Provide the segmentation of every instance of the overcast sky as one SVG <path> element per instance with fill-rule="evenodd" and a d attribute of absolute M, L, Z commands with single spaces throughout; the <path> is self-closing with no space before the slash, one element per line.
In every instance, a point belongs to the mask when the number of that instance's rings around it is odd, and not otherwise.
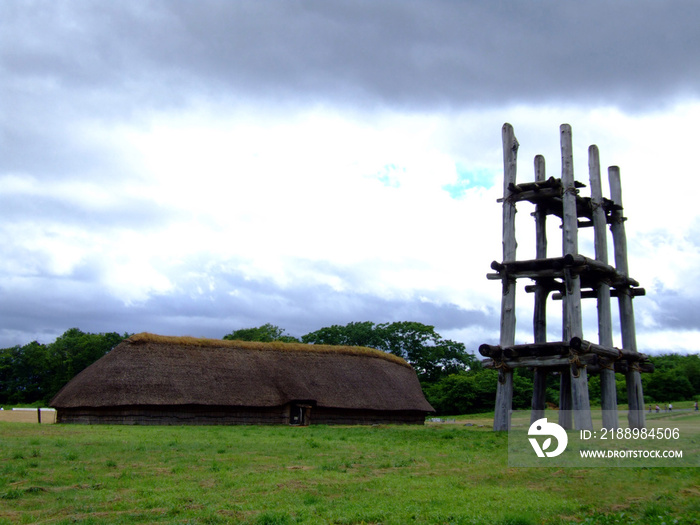
<path fill-rule="evenodd" d="M 588 183 L 587 146 L 598 144 L 604 173 L 611 164 L 621 168 L 631 274 L 648 292 L 634 301 L 639 351 L 700 351 L 700 209 L 698 205 L 700 93 L 700 14 L 696 1 L 355 1 L 1 1 L 0 5 L 0 347 L 50 341 L 71 327 L 93 332 L 147 332 L 220 338 L 235 329 L 274 323 L 297 337 L 321 327 L 357 321 L 419 321 L 475 351 L 480 343 L 499 341 L 500 284 L 486 279 L 491 260 L 501 260 L 502 124 L 510 121 L 520 142 L 518 181 L 533 181 L 533 157 L 544 153 L 549 175 L 561 176 L 559 125 L 566 122 L 573 127 L 575 175 Z M 534 258 L 534 225 L 529 204 L 522 203 L 518 215 L 518 258 Z M 532 299 L 519 284 L 517 342 L 531 341 Z M 585 305 L 585 338 L 597 341 L 595 303 Z M 550 339 L 560 339 L 560 304 L 550 301 Z M 562 255 L 559 230 L 550 219 L 550 256 Z M 594 257 L 590 230 L 581 230 L 580 251 Z"/>

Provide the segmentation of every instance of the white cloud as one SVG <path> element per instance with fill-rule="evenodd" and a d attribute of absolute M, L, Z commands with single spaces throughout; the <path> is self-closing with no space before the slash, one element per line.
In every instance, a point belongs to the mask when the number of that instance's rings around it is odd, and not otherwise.
<path fill-rule="evenodd" d="M 645 331 L 638 334 L 638 339 L 644 342 L 644 346 L 639 348 L 640 352 L 647 353 L 652 355 L 656 353 L 671 353 L 675 352 L 686 353 L 699 353 L 697 342 L 700 337 L 700 330 L 656 330 L 654 331 Z"/>
<path fill-rule="evenodd" d="M 466 309 L 498 312 L 499 285 L 485 279 L 491 260 L 500 260 L 501 183 L 500 128 L 503 119 L 513 122 L 520 142 L 518 180 L 533 180 L 533 155 L 544 152 L 550 175 L 559 176 L 559 125 L 564 118 L 574 125 L 576 178 L 587 183 L 587 147 L 591 141 L 600 144 L 603 166 L 615 163 L 622 167 L 632 275 L 650 290 L 682 287 L 684 273 L 698 266 L 698 245 L 687 241 L 687 230 L 699 214 L 690 206 L 664 206 L 665 214 L 645 213 L 644 201 L 676 196 L 681 203 L 689 202 L 689 193 L 669 190 L 693 182 L 679 154 L 688 147 L 690 128 L 678 115 L 698 113 L 700 105 L 686 106 L 655 120 L 653 128 L 644 117 L 629 116 L 605 108 L 590 112 L 575 108 L 508 108 L 499 111 L 452 114 L 345 113 L 318 107 L 279 115 L 248 108 L 201 105 L 196 111 L 153 114 L 134 125 L 95 131 L 101 145 L 113 144 L 112 152 L 128 170 L 104 186 L 94 183 L 90 173 L 46 184 L 19 174 L 3 178 L 9 191 L 24 198 L 45 197 L 79 210 L 88 222 L 101 213 L 114 212 L 101 226 L 62 223 L 60 217 L 48 217 L 53 223 L 24 222 L 25 233 L 14 246 L 43 255 L 42 268 L 51 274 L 69 276 L 87 264 L 94 269 L 101 286 L 126 304 L 142 303 L 152 296 L 172 293 L 191 283 L 193 261 L 200 261 L 196 287 L 204 293 L 218 285 L 221 272 L 238 272 L 254 280 L 270 280 L 282 288 L 324 285 L 337 292 L 409 299 L 420 293 L 430 301 L 454 304 Z M 534 224 L 527 203 L 518 208 L 518 258 L 534 257 Z M 519 337 L 530 337 L 531 296 L 520 294 Z M 561 252 L 557 220 L 550 219 L 550 257 Z M 445 185 L 458 185 L 465 172 L 478 174 L 479 181 L 459 186 L 459 192 L 446 191 Z M 661 166 L 678 175 L 677 184 L 660 184 L 657 174 Z M 463 136 L 465 155 L 457 157 L 448 137 Z M 129 216 L 149 207 L 153 218 L 131 223 Z M 581 230 L 581 248 L 592 250 L 588 231 Z M 670 150 L 643 160 L 652 145 Z M 477 130 L 489 130 L 489 150 L 474 148 L 488 141 Z M 464 122 L 469 122 L 469 135 L 464 135 Z"/>
<path fill-rule="evenodd" d="M 455 162 L 434 140 L 435 128 L 443 128 L 450 123 L 439 116 L 418 115 L 413 118 L 391 114 L 378 118 L 373 126 L 351 115 L 315 111 L 270 120 L 270 115 L 226 115 L 211 109 L 204 114 L 156 117 L 145 129 L 123 131 L 142 165 L 136 166 L 145 182 L 139 193 L 150 196 L 160 207 L 176 209 L 182 218 L 151 239 L 150 251 L 175 257 L 183 250 L 208 253 L 212 258 L 237 258 L 248 262 L 244 269 L 252 277 L 272 278 L 283 285 L 297 280 L 294 259 L 326 261 L 334 265 L 347 266 L 378 262 L 377 269 L 365 276 L 366 289 L 388 293 L 395 289 L 459 288 L 454 273 L 463 274 L 473 258 L 470 245 L 486 231 L 483 215 L 498 216 L 495 193 L 485 188 L 470 188 L 462 200 L 454 200 L 442 187 L 458 178 Z M 332 283 L 335 288 L 346 286 L 335 277 L 323 276 L 319 282 Z M 381 180 L 389 166 L 394 184 L 387 185 Z M 486 237 L 477 245 L 489 244 Z M 303 275 L 315 283 L 315 276 Z"/>

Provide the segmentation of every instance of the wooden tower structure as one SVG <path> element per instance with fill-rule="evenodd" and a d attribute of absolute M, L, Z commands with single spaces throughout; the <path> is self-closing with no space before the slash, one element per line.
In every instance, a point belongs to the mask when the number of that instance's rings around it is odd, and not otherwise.
<path fill-rule="evenodd" d="M 485 357 L 484 366 L 499 370 L 494 422 L 495 431 L 509 430 L 513 391 L 513 368 L 528 367 L 534 369 L 531 422 L 544 417 L 547 373 L 560 375 L 559 424 L 568 429 L 592 429 L 592 423 L 588 389 L 588 373 L 599 373 L 601 377 L 601 395 L 604 428 L 616 428 L 618 424 L 615 372 L 626 375 L 629 428 L 645 427 L 644 404 L 640 372 L 653 370 L 646 356 L 637 352 L 632 298 L 646 293 L 629 275 L 619 167 L 608 168 L 611 199 L 602 198 L 599 150 L 594 144 L 589 149 L 590 198 L 581 196 L 580 189 L 586 186 L 574 179 L 571 127 L 567 123 L 560 126 L 562 166 L 561 178 L 545 177 L 545 159 L 540 154 L 534 159 L 535 182 L 516 183 L 518 142 L 511 125 L 506 123 L 502 129 L 504 169 L 503 204 L 503 259 L 492 263 L 488 278 L 502 282 L 502 295 L 499 345 L 481 345 L 479 351 Z M 515 217 L 517 202 L 530 201 L 535 207 L 536 259 L 517 261 L 516 256 Z M 535 283 L 525 287 L 526 292 L 534 294 L 533 343 L 515 345 L 516 309 L 516 282 L 518 278 L 529 278 Z M 581 299 L 596 298 L 598 317 L 598 342 L 594 343 L 583 337 Z M 553 342 L 547 341 L 547 304 L 550 294 L 552 299 L 562 301 L 562 340 Z M 563 253 L 561 257 L 547 257 L 546 219 L 552 215 L 561 219 Z M 595 258 L 590 258 L 578 253 L 578 230 L 585 227 L 592 227 L 594 231 Z M 618 299 L 622 349 L 613 347 L 611 296 Z M 607 228 L 609 224 L 613 239 L 615 266 L 608 265 Z"/>

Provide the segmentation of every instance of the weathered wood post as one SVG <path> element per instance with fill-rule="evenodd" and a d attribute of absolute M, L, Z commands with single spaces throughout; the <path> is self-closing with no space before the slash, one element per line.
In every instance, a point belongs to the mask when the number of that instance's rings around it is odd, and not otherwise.
<path fill-rule="evenodd" d="M 511 198 L 510 184 L 515 184 L 517 171 L 517 153 L 519 145 L 512 126 L 506 122 L 502 129 L 503 156 L 504 166 L 503 219 L 503 261 L 515 261 L 517 245 L 515 235 L 515 221 L 516 207 L 515 203 Z M 513 391 L 513 371 L 505 367 L 505 363 L 501 361 L 497 387 L 494 426 L 494 431 L 506 431 L 510 429 L 510 425 Z M 515 300 L 516 280 L 505 274 L 502 280 L 502 291 L 500 341 L 501 348 L 514 345 L 516 320 L 515 315 Z"/>
<path fill-rule="evenodd" d="M 534 296 L 534 306 L 533 327 L 535 343 L 545 343 L 547 339 L 546 334 L 546 306 L 549 290 L 541 281 L 537 281 Z M 531 423 L 544 417 L 546 406 L 546 369 L 541 367 L 534 368 L 533 392 L 531 409 Z M 547 259 L 546 219 L 547 211 L 545 205 L 537 204 L 534 214 L 536 230 L 536 259 Z M 546 178 L 545 158 L 541 155 L 537 155 L 534 160 L 535 178 L 536 182 L 544 182 Z"/>
<path fill-rule="evenodd" d="M 572 134 L 570 125 L 562 124 L 560 128 L 561 137 L 563 201 L 563 255 L 578 255 L 578 224 L 576 199 L 577 193 L 574 179 Z M 571 350 L 570 356 L 571 362 L 570 368 L 572 405 L 574 416 L 574 422 L 577 429 L 592 429 L 592 421 L 588 391 L 587 374 L 585 365 L 581 365 L 577 354 Z M 575 337 L 582 338 L 581 288 L 580 275 L 566 268 L 565 273 L 565 310 L 566 336 L 565 341 Z"/>
<path fill-rule="evenodd" d="M 598 147 L 593 145 L 589 147 L 589 177 L 591 188 L 591 204 L 594 229 L 594 236 L 595 256 L 597 261 L 608 264 L 607 221 L 603 203 L 599 155 Z M 601 407 L 603 411 L 603 428 L 616 429 L 618 425 L 616 389 L 614 366 L 614 361 L 607 358 L 599 357 L 601 368 L 600 376 L 601 382 Z M 611 295 L 609 283 L 600 282 L 596 288 L 597 299 L 599 344 L 609 348 L 613 347 L 612 321 L 610 299 Z"/>
<path fill-rule="evenodd" d="M 571 375 L 568 370 L 562 370 L 560 374 L 559 402 L 558 421 L 559 425 L 568 430 L 573 428 L 573 423 L 572 410 L 573 406 L 572 401 Z M 569 299 L 567 293 L 562 293 L 562 340 L 566 341 L 570 340 L 570 326 L 568 320 L 568 303 Z M 567 249 L 563 248 L 564 255 Z"/>
<path fill-rule="evenodd" d="M 611 229 L 613 237 L 616 270 L 629 278 L 626 236 L 622 206 L 622 197 L 620 173 L 619 167 L 611 166 L 608 170 L 611 198 L 620 208 L 613 211 L 611 219 Z M 630 361 L 626 377 L 628 404 L 629 404 L 628 421 L 630 428 L 645 428 L 644 400 L 638 361 Z M 628 286 L 623 288 L 618 288 L 618 296 L 622 341 L 623 348 L 637 353 L 635 324 L 631 290 Z"/>

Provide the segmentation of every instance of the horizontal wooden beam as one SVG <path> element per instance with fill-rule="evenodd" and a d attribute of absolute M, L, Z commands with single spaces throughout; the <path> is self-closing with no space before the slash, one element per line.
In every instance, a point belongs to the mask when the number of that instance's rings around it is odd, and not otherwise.
<path fill-rule="evenodd" d="M 593 354 L 610 359 L 619 360 L 644 361 L 648 359 L 647 355 L 629 350 L 595 344 L 574 336 L 569 342 L 562 341 L 538 343 L 528 343 L 502 347 L 498 345 L 481 344 L 478 350 L 482 356 L 504 361 L 508 367 L 512 361 L 517 361 L 522 358 L 534 358 L 546 360 L 551 357 L 568 357 L 571 349 L 580 355 Z"/>
<path fill-rule="evenodd" d="M 628 349 L 612 347 L 608 347 L 589 342 L 578 337 L 575 337 L 570 340 L 569 345 L 572 349 L 579 353 L 594 353 L 601 356 L 614 359 L 623 359 L 633 361 L 644 361 L 648 359 L 647 355 Z"/>
<path fill-rule="evenodd" d="M 479 346 L 478 352 L 483 356 L 486 357 L 500 358 L 502 355 L 502 347 L 495 345 L 483 344 Z"/>
<path fill-rule="evenodd" d="M 503 349 L 503 356 L 506 358 L 513 358 L 535 356 L 541 357 L 548 356 L 564 356 L 569 354 L 569 346 L 567 343 L 559 341 L 560 342 L 549 342 L 541 343 L 523 344 Z"/>
<path fill-rule="evenodd" d="M 548 215 L 554 215 L 563 220 L 563 201 L 564 189 L 561 179 L 550 178 L 544 181 L 517 184 L 511 183 L 508 187 L 508 201 L 515 202 L 527 201 L 538 206 L 540 211 Z M 578 227 L 587 227 L 592 226 L 594 208 L 591 197 L 584 197 L 576 194 L 576 202 L 577 218 L 583 218 L 589 221 L 578 221 Z M 613 222 L 613 212 L 620 212 L 623 208 L 610 199 L 602 198 L 600 205 L 605 215 L 605 222 L 609 224 Z M 585 184 L 575 181 L 576 190 L 587 186 Z M 503 197 L 497 202 L 504 202 Z"/>
<path fill-rule="evenodd" d="M 478 350 L 481 355 L 485 357 L 499 358 L 504 357 L 507 359 L 522 357 L 537 356 L 563 356 L 569 354 L 569 343 L 560 341 L 559 342 L 529 343 L 510 346 L 503 348 L 501 346 L 484 344 L 480 345 Z"/>
<path fill-rule="evenodd" d="M 571 363 L 568 357 L 549 356 L 540 358 L 532 357 L 526 357 L 513 360 L 508 360 L 503 363 L 509 368 L 536 368 L 549 370 L 550 372 L 565 371 L 569 371 Z M 585 365 L 589 374 L 595 374 L 599 373 L 608 366 L 613 366 L 614 373 L 627 373 L 630 369 L 630 362 L 623 360 L 614 361 L 611 365 L 604 365 L 600 357 L 594 354 L 588 354 L 580 357 L 581 363 Z M 632 366 L 641 373 L 652 373 L 654 370 L 654 364 L 648 361 L 643 361 L 639 362 L 632 362 Z M 482 366 L 489 369 L 496 368 L 498 363 L 503 361 L 490 359 L 482 359 Z"/>
<path fill-rule="evenodd" d="M 638 287 L 639 283 L 635 280 L 618 271 L 612 266 L 581 255 L 568 254 L 562 257 L 516 261 L 492 262 L 490 267 L 498 273 L 486 275 L 489 280 L 527 278 L 535 280 L 547 279 L 564 278 L 565 270 L 569 270 L 572 274 L 581 276 L 582 287 L 592 287 L 597 283 L 603 282 L 613 287 Z"/>
<path fill-rule="evenodd" d="M 558 368 L 570 366 L 571 362 L 568 356 L 564 357 L 556 356 L 530 356 L 504 360 L 492 359 L 485 359 L 481 361 L 484 368 L 496 368 L 500 363 L 504 363 L 507 368 L 521 368 L 525 367 L 542 368 Z M 586 365 L 593 363 L 595 360 L 595 354 L 589 354 L 578 357 L 581 364 Z"/>
<path fill-rule="evenodd" d="M 646 292 L 644 288 L 611 288 L 610 293 L 611 297 L 618 297 L 622 295 L 628 294 L 634 297 L 641 296 L 645 296 Z M 587 298 L 585 299 L 597 298 L 597 289 L 582 290 L 581 295 L 582 299 Z M 552 300 L 561 300 L 563 296 L 562 292 L 552 294 Z M 530 286 L 526 286 L 526 292 L 531 292 L 527 289 L 532 287 Z"/>
<path fill-rule="evenodd" d="M 648 361 L 633 363 L 623 360 L 614 362 L 614 372 L 619 373 L 625 374 L 630 371 L 630 365 L 634 366 L 640 373 L 652 373 L 655 369 L 654 364 Z"/>

